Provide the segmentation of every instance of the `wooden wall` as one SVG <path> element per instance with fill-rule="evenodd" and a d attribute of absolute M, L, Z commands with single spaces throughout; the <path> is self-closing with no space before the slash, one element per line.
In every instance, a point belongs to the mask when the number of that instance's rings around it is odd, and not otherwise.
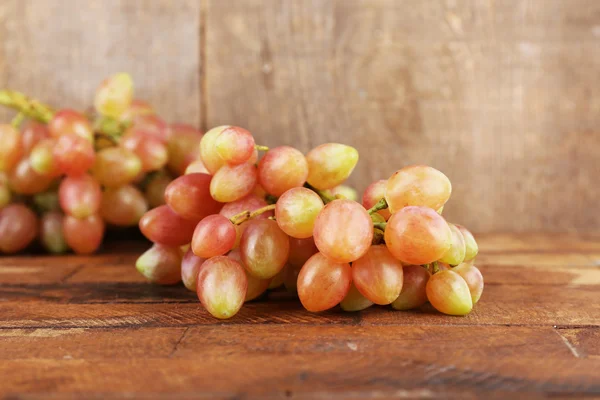
<path fill-rule="evenodd" d="M 246 126 L 266 145 L 292 144 L 304 150 L 327 140 L 348 143 L 358 148 L 362 157 L 350 182 L 362 190 L 370 181 L 387 177 L 399 167 L 413 163 L 427 163 L 444 171 L 453 181 L 454 195 L 446 209 L 448 218 L 481 231 L 596 231 L 600 226 L 599 198 L 600 152 L 600 1 L 592 0 L 206 0 L 4 0 L 0 2 L 0 87 L 18 88 L 54 105 L 87 106 L 98 82 L 109 73 L 123 70 L 134 74 L 139 96 L 151 100 L 169 121 L 187 121 L 205 128 L 225 123 Z M 7 120 L 12 114 L 0 110 L 0 118 Z"/>

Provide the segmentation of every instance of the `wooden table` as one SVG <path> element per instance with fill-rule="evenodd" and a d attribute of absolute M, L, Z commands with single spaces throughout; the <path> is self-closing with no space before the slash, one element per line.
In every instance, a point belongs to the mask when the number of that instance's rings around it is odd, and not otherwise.
<path fill-rule="evenodd" d="M 363 398 L 504 398 L 517 394 L 525 398 L 600 395 L 600 236 L 552 235 L 479 235 L 481 250 L 478 262 L 487 282 L 483 297 L 471 315 L 464 317 L 446 317 L 427 308 L 416 312 L 396 312 L 382 306 L 357 313 L 344 313 L 338 310 L 313 315 L 303 310 L 297 301 L 273 292 L 267 300 L 247 304 L 235 318 L 225 322 L 215 320 L 203 311 L 194 294 L 180 286 L 162 287 L 145 284 L 132 265 L 141 246 L 124 245 L 100 256 L 0 257 L 0 398 L 97 398 L 147 396 L 154 398 Z"/>

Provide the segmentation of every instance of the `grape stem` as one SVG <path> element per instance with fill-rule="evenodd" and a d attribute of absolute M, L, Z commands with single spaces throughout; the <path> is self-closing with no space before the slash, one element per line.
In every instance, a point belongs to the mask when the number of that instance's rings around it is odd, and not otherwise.
<path fill-rule="evenodd" d="M 251 212 L 247 210 L 237 214 L 230 218 L 231 224 L 238 225 L 261 214 L 275 209 L 276 205 L 272 204 L 267 206 L 263 207 Z"/>
<path fill-rule="evenodd" d="M 12 119 L 11 124 L 14 128 L 18 130 L 20 126 L 24 120 L 25 119 L 25 115 L 21 112 L 20 112 Z"/>
<path fill-rule="evenodd" d="M 374 228 L 375 228 L 382 231 L 382 232 L 386 232 L 385 231 L 387 224 L 386 222 L 378 222 L 380 223 L 375 223 L 373 224 Z"/>
<path fill-rule="evenodd" d="M 7 90 L 0 90 L 0 104 L 14 109 L 28 117 L 47 124 L 52 118 L 55 112 L 50 107 L 17 91 Z"/>
<path fill-rule="evenodd" d="M 375 228 L 374 231 L 374 233 L 372 241 L 372 245 L 376 245 L 385 243 L 384 236 L 384 232 L 381 230 L 377 228 Z"/>
<path fill-rule="evenodd" d="M 269 151 L 269 147 L 261 145 L 255 145 L 255 149 L 258 151 L 262 151 L 266 152 Z"/>
<path fill-rule="evenodd" d="M 337 199 L 335 198 L 337 197 L 332 196 L 324 191 L 318 189 L 306 182 L 303 186 L 313 191 L 319 195 L 325 204 L 327 204 Z"/>
<path fill-rule="evenodd" d="M 375 205 L 368 210 L 369 215 L 373 214 L 378 211 L 385 209 L 389 208 L 388 207 L 387 200 L 386 202 L 385 198 L 381 198 Z"/>

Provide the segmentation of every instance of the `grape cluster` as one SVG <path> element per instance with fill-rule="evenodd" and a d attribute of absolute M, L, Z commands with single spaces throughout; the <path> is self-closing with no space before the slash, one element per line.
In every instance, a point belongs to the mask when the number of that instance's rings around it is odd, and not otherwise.
<path fill-rule="evenodd" d="M 186 288 L 195 292 L 204 307 L 216 318 L 225 319 L 234 316 L 246 302 L 257 298 L 268 290 L 282 287 L 298 296 L 303 306 L 314 313 L 340 306 L 345 311 L 358 311 L 374 305 L 390 305 L 399 311 L 420 307 L 429 301 L 434 308 L 449 315 L 467 315 L 483 293 L 483 277 L 473 263 L 479 248 L 472 234 L 465 227 L 448 223 L 442 216 L 442 211 L 451 194 L 451 183 L 443 173 L 429 166 L 419 165 L 402 168 L 386 180 L 379 180 L 368 186 L 359 204 L 355 190 L 343 184 L 358 163 L 358 151 L 350 146 L 336 143 L 323 144 L 304 154 L 293 147 L 283 146 L 270 149 L 256 144 L 253 136 L 248 130 L 235 126 L 220 126 L 207 131 L 200 141 L 198 158 L 190 162 L 186 174 L 170 182 L 164 192 L 165 204 L 147 212 L 140 220 L 140 231 L 155 244 L 136 261 L 136 267 L 149 281 L 160 284 L 175 284 L 182 280 Z"/>
<path fill-rule="evenodd" d="M 151 106 L 144 102 L 133 98 L 133 83 L 129 75 L 122 73 L 113 76 L 102 82 L 95 94 L 94 108 L 85 113 L 67 109 L 56 111 L 17 92 L 0 90 L 0 103 L 18 109 L 20 113 L 11 124 L 0 125 L 0 253 L 17 253 L 37 240 L 50 253 L 63 253 L 70 249 L 79 254 L 94 253 L 101 244 L 107 226 L 120 227 L 137 226 L 140 219 L 149 209 L 163 205 L 165 189 L 175 176 L 182 175 L 190 163 L 198 157 L 201 133 L 191 126 L 179 124 L 169 125 L 156 115 Z M 30 119 L 23 124 L 24 116 Z"/>

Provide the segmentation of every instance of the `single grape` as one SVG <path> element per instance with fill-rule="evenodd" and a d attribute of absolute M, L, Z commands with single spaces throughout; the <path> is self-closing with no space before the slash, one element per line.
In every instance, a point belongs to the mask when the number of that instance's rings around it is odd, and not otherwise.
<path fill-rule="evenodd" d="M 361 294 L 352 282 L 350 288 L 344 299 L 340 303 L 340 307 L 345 311 L 351 312 L 356 311 L 360 311 L 365 309 L 375 304 Z"/>
<path fill-rule="evenodd" d="M 301 152 L 293 147 L 285 146 L 281 146 L 269 150 L 260 161 L 258 165 L 258 180 L 261 186 L 269 193 L 275 196 L 280 196 L 288 190 L 297 187 L 301 187 L 305 182 L 309 173 L 307 160 Z"/>
<path fill-rule="evenodd" d="M 130 127 L 137 131 L 143 132 L 144 136 L 153 137 L 157 139 L 166 144 L 171 133 L 169 125 L 163 120 L 154 114 L 149 115 L 139 115 L 134 118 L 132 123 Z"/>
<path fill-rule="evenodd" d="M 92 143 L 88 140 L 76 135 L 64 135 L 59 137 L 53 151 L 54 159 L 59 171 L 68 175 L 79 175 L 84 173 L 90 169 L 94 163 L 96 156 Z"/>
<path fill-rule="evenodd" d="M 288 263 L 293 266 L 302 267 L 310 257 L 317 253 L 318 251 L 313 238 L 299 239 L 289 237 L 289 241 L 290 245 L 290 250 L 289 254 Z"/>
<path fill-rule="evenodd" d="M 271 279 L 269 281 L 268 289 L 275 289 L 280 287 L 285 284 L 284 283 L 285 275 L 287 269 L 289 265 L 285 265 L 283 269 L 276 275 Z"/>
<path fill-rule="evenodd" d="M 195 255 L 200 257 L 207 258 L 225 254 L 233 248 L 236 240 L 236 231 L 234 226 L 229 219 L 219 214 L 213 214 L 201 220 L 196 227 L 192 238 L 191 247 Z"/>
<path fill-rule="evenodd" d="M 31 195 L 45 191 L 49 188 L 52 183 L 52 177 L 44 175 L 41 175 L 33 169 L 28 158 L 23 158 L 7 175 L 9 188 L 14 192 L 18 194 Z"/>
<path fill-rule="evenodd" d="M 148 204 L 144 196 L 138 188 L 132 185 L 127 185 L 116 188 L 108 188 L 102 193 L 100 211 L 102 218 L 108 223 L 117 226 L 136 226 L 142 217 L 148 210 Z"/>
<path fill-rule="evenodd" d="M 67 177 L 61 181 L 58 192 L 60 205 L 64 213 L 80 219 L 86 218 L 92 215 L 97 214 L 100 209 L 100 205 L 102 197 L 102 193 L 100 185 L 97 180 L 89 175 L 85 174 L 74 177 Z"/>
<path fill-rule="evenodd" d="M 387 180 L 379 180 L 370 184 L 366 189 L 363 194 L 362 203 L 365 208 L 368 209 L 372 208 L 376 204 L 383 198 L 385 197 L 385 193 L 387 182 Z M 389 209 L 384 209 L 377 212 L 379 214 L 387 220 L 388 220 L 391 214 Z"/>
<path fill-rule="evenodd" d="M 269 220 L 260 219 L 256 220 L 251 220 L 242 235 L 240 244 L 240 248 L 243 264 L 250 274 L 262 279 L 268 279 L 273 277 L 279 273 L 286 263 L 289 253 L 289 240 L 287 235 L 280 229 L 275 221 Z"/>
<path fill-rule="evenodd" d="M 385 223 L 386 221 L 384 217 L 381 214 L 375 213 L 371 214 L 370 215 L 371 219 L 373 223 Z"/>
<path fill-rule="evenodd" d="M 268 193 L 266 191 L 261 185 L 257 183 L 254 188 L 252 192 L 254 195 L 262 199 L 265 199 Z"/>
<path fill-rule="evenodd" d="M 184 218 L 197 222 L 208 216 L 219 212 L 223 205 L 213 199 L 210 192 L 211 176 L 203 173 L 196 173 L 181 176 L 172 181 L 167 187 L 164 194 L 166 202 L 172 210 Z"/>
<path fill-rule="evenodd" d="M 387 224 L 385 231 L 385 242 L 392 255 L 406 264 L 423 265 L 438 260 L 448 251 L 452 242 L 452 234 L 446 220 L 429 207 L 408 206 L 392 215 Z"/>
<path fill-rule="evenodd" d="M 206 259 L 194 255 L 190 247 L 186 252 L 181 263 L 181 279 L 187 289 L 191 291 L 196 292 L 197 284 L 197 280 L 199 269 Z"/>
<path fill-rule="evenodd" d="M 54 138 L 47 138 L 39 141 L 33 148 L 29 154 L 29 159 L 31 166 L 38 174 L 52 177 L 56 177 L 61 174 L 61 171 L 55 156 L 54 155 L 54 149 L 57 143 Z"/>
<path fill-rule="evenodd" d="M 159 243 L 170 246 L 181 246 L 190 243 L 196 226 L 196 222 L 184 219 L 174 212 L 168 206 L 162 205 L 149 211 L 140 219 L 139 226 L 141 231 L 147 239 L 155 243 Z"/>
<path fill-rule="evenodd" d="M 24 127 L 21 132 L 21 143 L 23 151 L 23 154 L 29 154 L 35 145 L 40 141 L 49 137 L 50 135 L 47 126 L 41 123 L 34 121 L 28 121 Z"/>
<path fill-rule="evenodd" d="M 181 282 L 182 251 L 177 247 L 168 246 L 159 244 L 153 244 L 153 246 L 139 257 L 136 262 L 136 268 L 148 281 L 163 285 L 171 285 Z"/>
<path fill-rule="evenodd" d="M 394 213 L 407 206 L 419 206 L 428 207 L 438 211 L 448 200 L 451 194 L 452 189 L 450 181 L 443 173 L 431 167 L 423 165 L 413 165 L 401 169 L 396 172 L 387 180 L 385 196 L 390 212 Z"/>
<path fill-rule="evenodd" d="M 10 125 L 6 124 L 0 124 L 0 171 L 10 171 L 19 161 L 23 154 L 23 150 L 19 133 L 17 130 Z"/>
<path fill-rule="evenodd" d="M 68 246 L 77 254 L 89 254 L 93 253 L 100 247 L 104 233 L 105 227 L 104 221 L 97 215 L 93 215 L 83 219 L 78 219 L 72 216 L 66 215 L 63 221 L 63 231 L 65 240 Z"/>
<path fill-rule="evenodd" d="M 168 158 L 168 153 L 166 144 L 154 136 L 144 134 L 144 132 L 131 127 L 124 134 L 120 141 L 120 146 L 132 152 L 140 159 L 142 166 L 142 171 L 146 172 L 159 170 L 167 164 Z"/>
<path fill-rule="evenodd" d="M 284 279 L 283 283 L 287 291 L 293 294 L 297 294 L 297 288 L 298 276 L 303 265 L 293 265 L 287 264 L 282 270 L 284 275 Z"/>
<path fill-rule="evenodd" d="M 201 173 L 209 174 L 210 176 L 210 173 L 202 161 L 203 160 L 196 160 L 189 163 L 186 168 L 184 174 Z"/>
<path fill-rule="evenodd" d="M 261 296 L 268 289 L 270 285 L 271 279 L 262 279 L 255 277 L 250 274 L 245 270 L 246 275 L 248 284 L 245 298 L 245 302 L 253 300 Z M 239 249 L 235 249 L 227 254 L 227 258 L 228 257 L 234 260 L 243 266 L 243 263 L 241 259 L 241 254 Z"/>
<path fill-rule="evenodd" d="M 34 212 L 23 204 L 15 203 L 7 206 L 0 210 L 0 252 L 9 254 L 16 253 L 26 248 L 35 238 L 38 232 L 38 220 Z"/>
<path fill-rule="evenodd" d="M 427 283 L 426 288 L 427 298 L 434 308 L 445 314 L 452 315 L 465 315 L 471 312 L 473 306 L 471 294 L 468 286 L 465 280 L 457 273 L 450 270 L 441 271 L 431 276 Z"/>
<path fill-rule="evenodd" d="M 451 245 L 449 249 L 439 261 L 446 263 L 452 266 L 455 266 L 460 264 L 464 261 L 466 248 L 465 244 L 465 240 L 461 232 L 454 224 L 448 223 L 452 235 L 451 238 Z"/>
<path fill-rule="evenodd" d="M 320 252 L 335 261 L 340 262 L 352 262 L 363 256 L 368 250 L 371 245 L 373 234 L 373 228 L 371 219 L 369 215 L 362 205 L 351 200 L 339 199 L 327 204 L 319 214 L 314 225 L 314 237 L 315 243 Z"/>
<path fill-rule="evenodd" d="M 209 130 L 209 131 L 205 133 L 200 142 L 200 157 L 206 167 L 211 174 L 215 174 L 225 163 L 216 150 L 216 141 L 220 133 L 230 127 L 228 126 L 219 126 Z"/>
<path fill-rule="evenodd" d="M 251 212 L 267 206 L 268 204 L 264 199 L 257 196 L 253 194 L 249 194 L 241 199 L 224 205 L 219 213 L 225 217 L 230 218 L 242 212 L 247 211 Z M 258 215 L 253 219 L 268 219 L 269 217 L 274 215 L 273 211 L 268 211 Z"/>
<path fill-rule="evenodd" d="M 371 247 L 365 255 L 352 263 L 352 280 L 357 289 L 368 299 L 376 304 L 383 305 L 389 304 L 396 300 L 400 293 L 403 285 L 403 270 L 400 262 L 394 258 L 385 245 L 376 245 Z"/>
<path fill-rule="evenodd" d="M 64 109 L 57 112 L 49 122 L 47 126 L 50 136 L 57 138 L 64 135 L 73 135 L 86 140 L 88 143 L 93 141 L 93 129 L 89 120 L 82 114 L 76 111 L 68 109 Z"/>
<path fill-rule="evenodd" d="M 427 302 L 426 285 L 431 275 L 426 269 L 419 265 L 409 265 L 403 267 L 403 286 L 399 296 L 391 304 L 394 309 L 399 310 L 408 310 L 420 307 Z"/>
<path fill-rule="evenodd" d="M 309 169 L 307 180 L 309 184 L 320 190 L 330 189 L 343 183 L 349 177 L 356 165 L 359 157 L 358 152 L 355 148 L 346 145 L 335 143 L 325 143 L 311 150 L 306 157 Z"/>
<path fill-rule="evenodd" d="M 339 185 L 327 191 L 332 195 L 337 198 L 353 200 L 354 201 L 358 201 L 358 192 L 353 188 L 349 186 L 345 185 Z"/>
<path fill-rule="evenodd" d="M 339 304 L 346 296 L 350 289 L 352 277 L 352 271 L 349 264 L 336 262 L 328 258 L 321 253 L 317 253 L 310 258 L 302 268 L 298 276 L 297 285 L 298 295 L 303 306 L 309 311 L 315 312 L 327 310 Z"/>
<path fill-rule="evenodd" d="M 99 114 L 114 118 L 118 118 L 122 114 L 129 108 L 133 99 L 133 81 L 130 75 L 126 73 L 117 73 L 103 81 L 96 91 L 94 101 L 94 105 L 96 110 Z"/>
<path fill-rule="evenodd" d="M 478 252 L 478 245 L 472 233 L 463 226 L 459 225 L 456 226 L 462 234 L 465 241 L 466 249 L 464 261 L 468 261 L 473 260 L 477 256 Z"/>
<path fill-rule="evenodd" d="M 248 162 L 255 150 L 255 142 L 251 133 L 246 129 L 235 126 L 230 126 L 219 133 L 216 137 L 214 143 L 215 149 L 217 153 L 226 163 L 235 165 Z"/>
<path fill-rule="evenodd" d="M 171 126 L 171 133 L 167 144 L 168 154 L 168 162 L 167 166 L 172 173 L 177 176 L 184 174 L 191 163 L 198 159 L 200 142 L 203 134 L 198 130 L 190 125 L 182 124 L 175 124 Z M 195 171 L 208 173 L 208 170 L 204 171 Z M 205 169 L 204 164 L 202 165 Z"/>
<path fill-rule="evenodd" d="M 63 231 L 63 221 L 64 217 L 62 213 L 58 211 L 50 211 L 43 215 L 40 222 L 40 240 L 44 248 L 50 253 L 57 254 L 65 253 L 68 249 L 67 243 L 66 243 Z"/>
<path fill-rule="evenodd" d="M 146 186 L 145 191 L 145 196 L 150 208 L 155 208 L 162 205 L 165 205 L 166 203 L 164 194 L 167 187 L 172 182 L 172 178 L 168 174 L 162 173 L 157 173 L 152 176 L 149 180 Z"/>
<path fill-rule="evenodd" d="M 234 166 L 226 165 L 220 168 L 213 176 L 210 185 L 210 193 L 215 200 L 222 203 L 227 202 L 232 202 L 240 199 L 251 193 L 256 183 L 257 176 L 256 167 L 248 162 Z"/>
<path fill-rule="evenodd" d="M 242 306 L 245 300 L 247 292 L 248 282 L 244 269 L 237 261 L 225 256 L 218 256 L 207 260 L 202 265 L 199 270 L 197 286 L 197 294 L 202 304 L 210 314 L 217 318 L 222 319 L 230 318 L 236 314 Z"/>
<path fill-rule="evenodd" d="M 97 153 L 96 160 L 93 167 L 93 175 L 99 180 L 101 184 L 107 187 L 119 187 L 133 182 L 142 170 L 142 164 L 140 159 L 132 152 L 126 149 L 119 147 L 113 147 L 104 149 Z"/>
<path fill-rule="evenodd" d="M 282 230 L 291 237 L 302 239 L 312 237 L 316 218 L 324 207 L 322 199 L 314 191 L 301 187 L 287 190 L 278 200 L 276 204 L 275 214 L 277 223 Z"/>
<path fill-rule="evenodd" d="M 479 300 L 482 294 L 484 287 L 484 281 L 483 276 L 478 268 L 471 264 L 467 263 L 464 263 L 452 269 L 452 270 L 458 274 L 464 279 L 468 286 L 470 291 L 473 304 L 476 304 Z"/>
<path fill-rule="evenodd" d="M 12 198 L 12 194 L 7 183 L 1 182 L 0 183 L 0 210 L 7 206 L 9 204 L 10 204 Z"/>
<path fill-rule="evenodd" d="M 119 117 L 119 121 L 123 123 L 128 125 L 132 123 L 136 118 L 154 115 L 155 113 L 151 105 L 144 101 L 139 99 L 134 99 L 124 112 L 123 111 Z"/>

